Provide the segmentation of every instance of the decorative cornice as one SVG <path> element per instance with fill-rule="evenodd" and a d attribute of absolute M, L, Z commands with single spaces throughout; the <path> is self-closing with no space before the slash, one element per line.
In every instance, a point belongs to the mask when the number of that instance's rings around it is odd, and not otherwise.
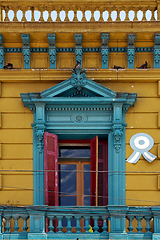
<path fill-rule="evenodd" d="M 127 48 L 125 47 L 109 47 L 108 50 L 109 53 L 116 52 L 127 52 Z M 34 47 L 36 48 L 30 48 L 30 52 L 33 53 L 47 53 L 49 52 L 49 48 L 38 48 Z M 136 47 L 135 50 L 135 52 L 153 52 L 154 50 L 154 48 L 152 47 Z M 23 50 L 23 48 L 4 48 L 4 52 L 7 53 L 21 53 Z M 75 53 L 75 48 L 70 48 L 64 47 L 58 48 L 57 46 L 56 51 L 58 53 L 67 52 L 71 52 Z M 95 47 L 84 47 L 86 48 L 82 48 L 82 52 L 101 52 L 101 48 Z"/>
<path fill-rule="evenodd" d="M 53 23 L 47 22 L 0 22 L 0 24 L 1 32 L 6 33 L 36 33 L 37 31 L 43 33 L 47 33 L 51 32 L 51 25 L 52 27 L 52 31 L 54 28 L 54 32 L 59 33 L 68 33 L 66 32 L 73 33 L 77 33 L 77 28 L 79 33 L 83 33 L 87 31 L 89 33 L 93 33 L 106 32 L 106 28 L 109 33 L 129 33 L 127 32 L 137 33 L 141 32 L 142 33 L 155 33 L 159 32 L 160 26 L 160 21 L 149 21 L 151 22 L 146 21 L 138 22 L 140 21 L 130 22 L 125 21 L 121 22 L 120 21 L 118 22 L 114 22 L 114 28 L 113 26 L 113 22 L 59 22 L 51 22 Z"/>
<path fill-rule="evenodd" d="M 125 82 L 157 82 L 159 81 L 160 71 L 160 69 L 124 69 L 120 70 L 110 69 L 100 69 L 98 70 L 86 70 L 86 77 L 96 82 L 100 83 Z M 44 70 L 46 69 L 15 69 L 7 70 L 1 69 L 0 72 L 1 77 L 0 81 L 3 82 L 37 82 L 54 83 L 52 84 L 58 83 L 65 80 L 71 76 L 71 70 L 50 69 Z"/>

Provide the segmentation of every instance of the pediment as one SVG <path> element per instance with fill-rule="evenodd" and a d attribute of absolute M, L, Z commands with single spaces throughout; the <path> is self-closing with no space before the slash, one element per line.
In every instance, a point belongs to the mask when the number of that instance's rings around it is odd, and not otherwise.
<path fill-rule="evenodd" d="M 21 97 L 25 107 L 29 107 L 31 110 L 34 109 L 35 104 L 43 104 L 52 106 L 56 104 L 60 105 L 64 105 L 89 104 L 93 105 L 97 104 L 101 105 L 106 104 L 118 103 L 120 102 L 124 104 L 129 107 L 129 106 L 133 106 L 137 98 L 137 94 L 133 93 L 121 93 L 113 91 L 99 84 L 94 81 L 87 78 L 84 70 L 80 68 L 72 71 L 71 78 L 68 79 L 44 91 L 40 92 L 25 93 L 21 93 Z"/>
<path fill-rule="evenodd" d="M 40 93 L 41 98 L 45 98 L 64 97 L 99 97 L 112 98 L 116 97 L 116 92 L 113 91 L 87 78 L 86 77 L 85 70 L 83 70 L 79 68 L 72 72 L 71 78 L 68 79 L 44 91 Z"/>

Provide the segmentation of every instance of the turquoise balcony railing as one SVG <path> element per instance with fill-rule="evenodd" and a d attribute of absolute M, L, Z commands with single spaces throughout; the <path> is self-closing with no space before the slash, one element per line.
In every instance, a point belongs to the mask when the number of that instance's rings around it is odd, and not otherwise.
<path fill-rule="evenodd" d="M 138 207 L 118 206 L 96 207 L 58 207 L 36 206 L 17 207 L 9 206 L 5 206 L 0 209 L 1 226 L 0 229 L 0 239 L 160 239 L 160 207 Z"/>

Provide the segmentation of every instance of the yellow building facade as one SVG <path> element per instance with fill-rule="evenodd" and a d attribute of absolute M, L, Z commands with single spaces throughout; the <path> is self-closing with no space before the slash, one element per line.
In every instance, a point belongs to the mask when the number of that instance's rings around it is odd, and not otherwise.
<path fill-rule="evenodd" d="M 150 152 L 156 156 L 156 159 L 150 163 L 141 155 L 140 160 L 135 164 L 125 162 L 125 205 L 130 206 L 152 206 L 159 205 L 160 191 L 160 80 L 160 68 L 155 67 L 156 61 L 160 62 L 160 56 L 157 61 L 155 55 L 155 49 L 160 49 L 160 43 L 156 44 L 155 35 L 160 35 L 159 31 L 160 27 L 160 2 L 155 0 L 149 1 L 138 1 L 134 0 L 131 5 L 131 1 L 103 1 L 97 2 L 97 0 L 76 2 L 64 1 L 60 3 L 58 0 L 54 1 L 34 1 L 22 2 L 4 0 L 6 1 L 1 1 L 1 12 L 0 33 L 3 38 L 0 48 L 4 53 L 4 64 L 13 63 L 13 69 L 0 69 L 0 171 L 0 204 L 10 206 L 20 206 L 33 205 L 33 129 L 31 125 L 34 121 L 32 112 L 28 107 L 24 107 L 20 93 L 30 93 L 41 92 L 54 86 L 70 78 L 76 62 L 76 57 L 74 49 L 76 45 L 75 38 L 75 34 L 80 34 L 82 37 L 82 68 L 86 70 L 85 74 L 87 78 L 111 90 L 118 92 L 137 93 L 137 99 L 134 106 L 131 106 L 125 115 L 126 130 L 125 133 L 125 159 L 127 160 L 133 152 L 133 150 L 130 145 L 130 140 L 132 136 L 138 133 L 145 133 L 151 136 L 154 141 L 154 145 Z M 50 46 L 47 34 L 55 34 L 56 38 L 56 69 L 50 69 L 51 62 L 48 50 Z M 24 69 L 25 66 L 23 53 L 24 45 L 22 41 L 22 34 L 29 34 L 30 69 Z M 101 34 L 108 33 L 109 37 L 107 48 L 109 51 L 107 58 L 108 66 L 103 68 L 102 53 L 101 49 L 103 44 Z M 128 35 L 132 33 L 135 37 L 134 46 L 134 64 L 133 68 L 128 68 L 129 55 L 128 52 L 129 44 Z M 15 15 L 10 19 L 12 9 L 16 13 L 21 10 L 23 14 L 21 21 Z M 85 18 L 84 11 L 91 11 L 91 17 L 89 21 Z M 76 11 L 81 11 L 83 15 L 81 22 L 76 16 Z M 39 21 L 35 22 L 36 10 L 41 13 Z M 26 13 L 29 9 L 31 16 L 31 21 L 27 21 Z M 146 68 L 138 69 L 146 60 L 148 64 Z M 72 21 L 69 20 L 70 15 L 69 11 L 74 11 L 74 16 Z M 99 11 L 99 20 L 95 19 L 94 11 Z M 108 20 L 104 20 L 104 11 L 108 11 Z M 45 11 L 48 11 L 48 20 L 44 22 Z M 53 21 L 54 16 L 53 11 L 57 11 L 57 19 Z M 63 22 L 61 13 L 65 11 L 66 16 Z M 137 11 L 143 11 L 142 20 L 138 19 L 141 13 Z M 150 19 L 146 18 L 146 13 L 149 9 Z M 134 17 L 131 21 L 131 11 L 134 11 Z M 117 17 L 113 22 L 114 15 L 114 10 Z M 120 66 L 120 69 L 114 69 L 114 66 Z M 126 18 L 122 21 L 123 14 Z"/>

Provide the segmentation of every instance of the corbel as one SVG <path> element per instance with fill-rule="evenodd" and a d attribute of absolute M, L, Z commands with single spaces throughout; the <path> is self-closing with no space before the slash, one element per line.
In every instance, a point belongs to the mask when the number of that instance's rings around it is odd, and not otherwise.
<path fill-rule="evenodd" d="M 22 51 L 23 55 L 24 69 L 30 69 L 30 58 L 31 54 L 30 49 L 30 35 L 28 34 L 21 34 L 22 44 L 23 42 L 23 47 Z"/>
<path fill-rule="evenodd" d="M 31 126 L 34 126 L 35 132 L 37 139 L 37 146 L 40 153 L 44 152 L 43 151 L 44 146 L 43 142 L 45 126 L 45 104 L 43 103 L 37 103 L 36 106 L 36 112 L 35 121 L 33 125 Z"/>
<path fill-rule="evenodd" d="M 52 69 L 56 69 L 56 34 L 47 34 L 48 38 L 49 46 L 49 53 L 50 67 L 48 68 Z"/>
<path fill-rule="evenodd" d="M 154 68 L 160 68 L 160 34 L 159 33 L 155 33 L 154 40 L 154 55 L 153 53 L 154 57 Z"/>
<path fill-rule="evenodd" d="M 122 120 L 123 122 L 122 111 L 123 105 L 121 104 L 116 104 L 118 103 L 114 104 L 113 105 L 113 124 L 112 128 L 114 139 L 114 147 L 117 153 L 120 151 L 122 143 L 122 138 L 121 140 L 123 133 L 123 125 Z"/>
<path fill-rule="evenodd" d="M 134 64 L 135 52 L 135 43 L 136 35 L 134 34 L 128 34 L 128 40 L 127 53 L 128 65 L 128 69 L 130 69 L 134 68 Z"/>
<path fill-rule="evenodd" d="M 109 50 L 108 46 L 109 38 L 109 33 L 101 33 L 101 45 L 102 43 L 101 48 L 101 61 L 102 69 L 108 69 L 108 64 Z"/>
<path fill-rule="evenodd" d="M 4 35 L 0 34 L 0 69 L 3 69 L 4 65 L 4 53 L 3 40 L 3 36 Z"/>
<path fill-rule="evenodd" d="M 82 48 L 82 34 L 74 34 L 75 44 L 75 55 L 76 63 L 79 62 L 81 63 L 81 67 L 82 65 L 82 57 L 83 53 Z"/>

